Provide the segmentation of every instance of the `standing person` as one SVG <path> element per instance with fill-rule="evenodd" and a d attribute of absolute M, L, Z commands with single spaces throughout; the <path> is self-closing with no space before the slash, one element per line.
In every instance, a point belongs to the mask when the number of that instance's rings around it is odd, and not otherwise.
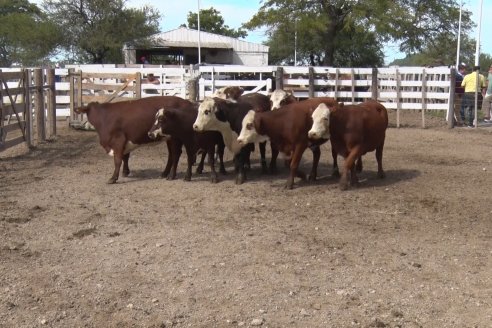
<path fill-rule="evenodd" d="M 463 79 L 466 74 L 466 64 L 462 63 L 458 65 L 455 76 L 455 94 L 454 109 L 454 113 L 455 121 L 457 126 L 463 126 L 464 122 L 461 120 L 460 109 L 461 107 L 464 90 L 464 89 L 461 85 Z"/>
<path fill-rule="evenodd" d="M 160 80 L 152 73 L 149 73 L 146 78 L 142 80 L 142 84 L 151 84 L 158 85 L 160 84 Z M 158 90 L 154 89 L 143 89 L 144 92 L 148 94 L 158 94 L 159 92 Z"/>
<path fill-rule="evenodd" d="M 149 62 L 145 56 L 141 56 L 140 60 L 142 64 L 149 64 Z"/>
<path fill-rule="evenodd" d="M 474 127 L 474 113 L 475 93 L 477 90 L 477 83 L 476 85 L 477 73 L 479 76 L 478 86 L 479 88 L 479 99 L 480 101 L 482 89 L 485 87 L 485 77 L 481 74 L 479 74 L 480 70 L 480 66 L 474 66 L 473 72 L 465 76 L 461 84 L 462 87 L 464 87 L 464 93 L 460 113 L 462 121 L 465 122 L 465 108 L 469 109 L 468 110 L 468 118 L 469 122 L 468 127 Z"/>
<path fill-rule="evenodd" d="M 483 98 L 482 109 L 484 117 L 484 122 L 488 123 L 492 123 L 491 111 L 492 105 L 492 64 L 489 68 L 487 80 L 487 88 L 484 99 Z"/>

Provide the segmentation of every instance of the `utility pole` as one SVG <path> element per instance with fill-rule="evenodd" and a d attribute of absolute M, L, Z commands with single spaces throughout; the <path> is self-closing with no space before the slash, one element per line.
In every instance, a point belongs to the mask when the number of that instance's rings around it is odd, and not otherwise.
<path fill-rule="evenodd" d="M 460 52 L 461 34 L 462 13 L 463 5 L 463 1 L 461 0 L 460 3 L 459 19 L 458 34 L 457 48 L 456 61 L 456 70 L 458 70 L 458 68 L 460 61 L 459 62 Z"/>
<path fill-rule="evenodd" d="M 477 40 L 476 44 L 475 61 L 475 67 L 479 67 L 480 45 L 481 30 L 482 18 L 482 14 L 483 0 L 480 0 L 479 15 L 479 22 L 477 32 Z M 480 69 L 477 69 L 476 74 L 476 80 L 475 101 L 475 109 L 474 107 L 475 115 L 475 128 L 479 127 L 478 126 L 478 92 L 481 92 L 480 88 L 479 90 L 480 85 L 479 80 L 480 73 Z"/>
<path fill-rule="evenodd" d="M 295 18 L 295 39 L 294 56 L 294 66 L 297 66 L 297 18 Z"/>
<path fill-rule="evenodd" d="M 198 63 L 200 66 L 201 62 L 201 41 L 200 24 L 200 0 L 198 0 Z"/>

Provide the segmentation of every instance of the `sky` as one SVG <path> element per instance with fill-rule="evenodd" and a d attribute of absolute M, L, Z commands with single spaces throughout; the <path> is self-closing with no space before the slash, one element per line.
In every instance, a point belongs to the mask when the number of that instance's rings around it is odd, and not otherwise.
<path fill-rule="evenodd" d="M 187 15 L 189 11 L 197 12 L 199 2 L 201 9 L 207 9 L 213 7 L 219 11 L 224 19 L 226 25 L 232 28 L 237 28 L 247 21 L 259 10 L 262 0 L 153 0 L 127 0 L 127 6 L 140 8 L 146 4 L 158 9 L 161 14 L 161 21 L 160 23 L 161 31 L 166 31 L 177 28 L 182 24 L 187 22 Z M 484 53 L 492 54 L 492 19 L 490 19 L 490 13 L 492 13 L 492 0 L 483 0 L 482 17 L 481 44 L 481 52 Z M 404 57 L 404 55 L 398 51 L 398 45 L 387 45 L 384 50 L 386 63 L 392 62 L 395 59 Z M 463 5 L 465 9 L 470 11 L 474 14 L 472 18 L 478 26 L 478 16 L 480 0 L 464 0 Z M 258 43 L 266 40 L 264 33 L 261 29 L 256 31 L 248 31 L 247 41 Z M 477 39 L 477 31 L 472 31 L 472 37 Z M 42 0 L 34 0 L 35 3 L 40 3 Z"/>

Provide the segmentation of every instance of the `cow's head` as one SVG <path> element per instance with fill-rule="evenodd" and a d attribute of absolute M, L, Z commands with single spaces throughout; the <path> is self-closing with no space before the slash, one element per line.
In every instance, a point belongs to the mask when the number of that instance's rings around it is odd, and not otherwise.
<path fill-rule="evenodd" d="M 330 111 L 334 111 L 334 108 L 330 108 L 324 103 L 320 103 L 317 107 L 312 114 L 313 124 L 311 128 L 308 133 L 308 137 L 311 139 L 329 139 L 330 114 Z M 343 103 L 340 105 L 343 106 Z"/>
<path fill-rule="evenodd" d="M 243 119 L 242 124 L 241 132 L 237 140 L 240 146 L 243 147 L 250 143 L 258 142 L 262 142 L 268 140 L 268 137 L 260 134 L 261 133 L 257 130 L 261 130 L 261 117 L 257 116 L 254 110 L 250 110 Z"/>
<path fill-rule="evenodd" d="M 97 108 L 100 106 L 99 102 L 91 102 L 86 106 L 82 106 L 74 109 L 74 111 L 78 114 L 88 114 L 93 108 Z"/>
<path fill-rule="evenodd" d="M 227 101 L 222 99 L 206 97 L 200 105 L 198 109 L 198 115 L 193 125 L 193 129 L 198 132 L 200 132 L 212 130 L 221 132 L 225 144 L 228 149 L 234 153 L 238 153 L 241 147 L 237 144 L 237 134 L 232 129 L 229 123 L 226 119 L 225 111 L 227 111 Z"/>
<path fill-rule="evenodd" d="M 243 88 L 236 86 L 232 86 L 228 87 L 224 87 L 219 89 L 214 92 L 213 97 L 229 100 L 237 101 L 239 97 L 243 94 L 244 90 Z"/>
<path fill-rule="evenodd" d="M 170 138 L 170 135 L 166 134 L 166 126 L 169 120 L 169 116 L 173 115 L 172 114 L 171 112 L 166 112 L 164 108 L 162 108 L 156 113 L 155 117 L 155 121 L 154 124 L 151 128 L 148 133 L 149 138 L 153 140 L 157 140 L 162 139 L 166 140 Z"/>
<path fill-rule="evenodd" d="M 281 89 L 277 89 L 270 94 L 269 94 L 271 106 L 271 109 L 274 110 L 280 108 L 280 107 L 297 101 L 297 100 L 294 95 L 292 90 L 290 90 L 286 91 Z"/>

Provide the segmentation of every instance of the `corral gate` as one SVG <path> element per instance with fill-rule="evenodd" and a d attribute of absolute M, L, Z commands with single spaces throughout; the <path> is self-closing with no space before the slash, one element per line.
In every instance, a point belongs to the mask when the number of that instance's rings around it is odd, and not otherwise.
<path fill-rule="evenodd" d="M 76 73 L 72 70 L 70 73 L 70 125 L 76 128 L 88 129 L 92 129 L 84 115 L 75 113 L 74 109 L 78 107 L 83 106 L 91 102 L 99 102 L 101 103 L 114 102 L 141 98 L 141 75 L 139 72 L 131 74 L 113 73 L 87 73 L 80 71 Z"/>
<path fill-rule="evenodd" d="M 31 99 L 29 95 L 29 83 L 30 75 L 28 70 L 24 70 L 17 72 L 4 72 L 0 71 L 0 151 L 4 150 L 27 141 L 28 146 L 31 146 L 32 119 L 32 108 L 25 99 Z"/>

